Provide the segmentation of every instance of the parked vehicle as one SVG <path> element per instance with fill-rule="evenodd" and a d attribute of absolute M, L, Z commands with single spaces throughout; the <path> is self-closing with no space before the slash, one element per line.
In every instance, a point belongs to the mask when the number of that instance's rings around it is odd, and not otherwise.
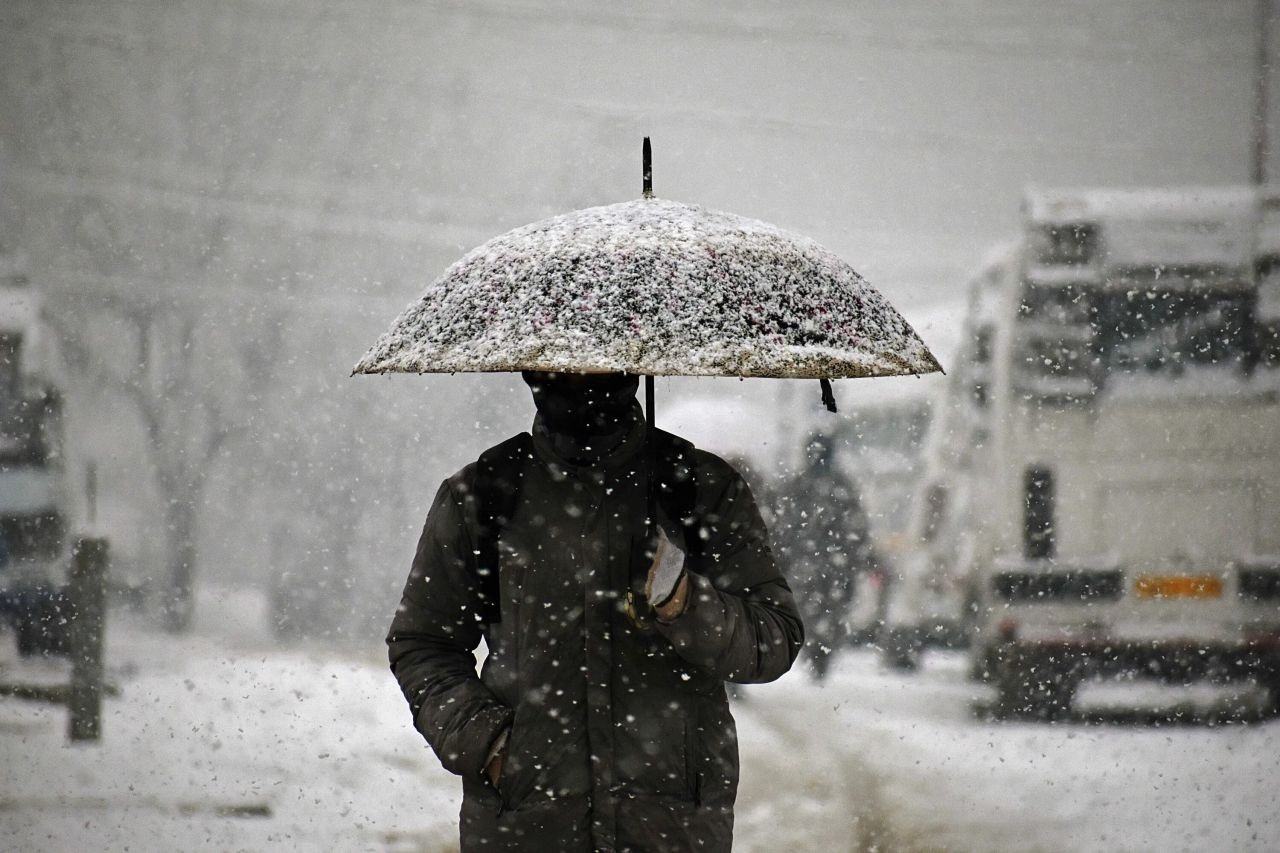
<path fill-rule="evenodd" d="M 931 425 L 924 480 L 913 506 L 914 549 L 889 607 L 889 661 L 909 666 L 926 642 L 967 642 L 977 672 L 993 679 L 1003 713 L 1059 713 L 1068 707 L 1081 678 L 1124 671 L 1170 680 L 1256 678 L 1276 688 L 1280 664 L 1280 363 L 1276 319 L 1268 310 L 1280 255 L 1280 196 L 1243 188 L 1032 193 L 1026 198 L 1022 239 L 994 257 L 972 283 L 965 341 Z"/>
<path fill-rule="evenodd" d="M 62 587 L 69 558 L 69 491 L 63 449 L 63 402 L 57 352 L 50 329 L 43 320 L 40 295 L 29 285 L 19 257 L 0 255 L 0 615 L 16 632 L 19 652 L 62 651 L 68 607 Z"/>

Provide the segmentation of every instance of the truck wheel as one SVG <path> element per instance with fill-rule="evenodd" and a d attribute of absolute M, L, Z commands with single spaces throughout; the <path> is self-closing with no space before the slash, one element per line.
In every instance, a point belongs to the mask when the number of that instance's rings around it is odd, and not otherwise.
<path fill-rule="evenodd" d="M 972 647 L 970 658 L 969 676 L 970 680 L 982 683 L 993 683 L 999 670 L 999 647 L 988 645 L 976 645 Z"/>
<path fill-rule="evenodd" d="M 958 621 L 958 627 L 960 635 L 959 645 L 967 649 L 980 651 L 982 627 L 984 623 L 982 602 L 980 596 L 977 592 L 971 590 L 966 593 L 965 600 Z"/>
<path fill-rule="evenodd" d="M 994 673 L 997 692 L 996 717 L 1003 719 L 1057 720 L 1069 716 L 1079 679 L 1072 669 L 1061 662 L 1006 646 L 998 651 L 996 668 Z"/>
<path fill-rule="evenodd" d="M 1269 692 L 1265 713 L 1270 716 L 1280 716 L 1280 660 L 1273 660 L 1264 664 L 1258 673 L 1258 682 Z"/>
<path fill-rule="evenodd" d="M 914 672 L 919 668 L 921 655 L 920 644 L 916 637 L 915 630 L 897 628 L 887 630 L 881 657 L 883 664 L 889 669 L 900 672 Z"/>
<path fill-rule="evenodd" d="M 17 615 L 15 622 L 16 643 L 18 654 L 24 658 L 40 653 L 40 625 L 29 611 L 20 611 Z"/>

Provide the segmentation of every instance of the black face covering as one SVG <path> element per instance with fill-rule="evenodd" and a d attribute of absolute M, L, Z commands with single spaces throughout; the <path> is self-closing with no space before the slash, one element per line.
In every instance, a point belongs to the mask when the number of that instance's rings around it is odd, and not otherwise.
<path fill-rule="evenodd" d="M 570 374 L 524 371 L 521 376 L 531 389 L 536 407 L 548 429 L 556 433 L 578 437 L 605 435 L 616 432 L 630 424 L 635 410 L 635 398 L 639 384 L 639 376 L 623 374 Z"/>

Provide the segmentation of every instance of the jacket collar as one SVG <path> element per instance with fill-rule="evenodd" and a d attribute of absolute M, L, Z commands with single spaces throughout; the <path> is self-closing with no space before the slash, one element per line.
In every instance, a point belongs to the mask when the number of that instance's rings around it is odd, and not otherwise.
<path fill-rule="evenodd" d="M 637 400 L 624 425 L 616 432 L 599 436 L 579 437 L 551 431 L 546 425 L 541 415 L 535 416 L 532 433 L 535 452 L 545 463 L 564 468 L 577 475 L 614 469 L 632 460 L 643 448 L 646 429 L 643 413 Z"/>

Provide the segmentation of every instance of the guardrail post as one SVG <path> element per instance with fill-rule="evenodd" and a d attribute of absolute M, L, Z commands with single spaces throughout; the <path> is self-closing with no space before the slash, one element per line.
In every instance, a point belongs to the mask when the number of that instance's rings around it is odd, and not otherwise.
<path fill-rule="evenodd" d="M 68 640 L 72 667 L 71 683 L 68 694 L 69 736 L 72 741 L 99 740 L 101 730 L 101 709 L 103 686 L 103 637 L 105 617 L 105 586 L 108 551 L 107 540 L 99 538 L 83 538 L 77 541 L 72 558 L 69 588 L 71 611 Z"/>

